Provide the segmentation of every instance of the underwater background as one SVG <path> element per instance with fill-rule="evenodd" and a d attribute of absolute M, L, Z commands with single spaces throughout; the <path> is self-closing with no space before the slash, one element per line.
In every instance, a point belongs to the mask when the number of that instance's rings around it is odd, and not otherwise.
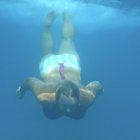
<path fill-rule="evenodd" d="M 120 1 L 114 0 L 87 0 L 83 1 L 61 0 L 0 0 L 0 140 L 83 140 L 140 140 L 140 8 L 140 1 L 138 0 L 133 1 L 129 0 Z M 76 33 L 76 48 L 81 58 L 82 78 L 82 84 L 86 85 L 89 81 L 97 80 L 101 81 L 104 87 L 104 93 L 98 96 L 93 106 L 88 109 L 85 117 L 81 120 L 75 120 L 65 117 L 55 120 L 48 120 L 43 114 L 41 106 L 29 91 L 22 100 L 16 99 L 16 89 L 28 76 L 35 76 L 40 78 L 39 69 L 39 63 L 41 58 L 40 51 L 41 39 L 44 27 L 45 17 L 50 10 L 56 10 L 60 15 L 63 11 L 67 11 L 72 15 Z M 59 16 L 56 20 L 53 26 L 53 31 L 55 39 L 56 51 L 58 49 L 61 37 L 60 32 L 62 21 L 62 16 Z"/>

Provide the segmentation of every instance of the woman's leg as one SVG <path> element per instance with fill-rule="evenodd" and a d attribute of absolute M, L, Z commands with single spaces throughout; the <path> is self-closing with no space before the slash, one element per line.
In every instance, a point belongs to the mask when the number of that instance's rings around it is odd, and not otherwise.
<path fill-rule="evenodd" d="M 54 46 L 53 38 L 51 30 L 51 26 L 56 16 L 57 15 L 53 12 L 50 12 L 47 17 L 46 19 L 45 26 L 45 30 L 43 36 L 43 41 L 41 49 L 42 55 L 42 57 L 46 55 L 48 55 L 53 54 L 53 50 Z"/>
<path fill-rule="evenodd" d="M 65 53 L 72 54 L 76 54 L 77 56 L 77 53 L 75 49 L 74 38 L 74 29 L 70 16 L 66 14 L 64 14 L 64 23 L 62 29 L 62 39 L 59 51 L 59 54 L 63 54 Z"/>

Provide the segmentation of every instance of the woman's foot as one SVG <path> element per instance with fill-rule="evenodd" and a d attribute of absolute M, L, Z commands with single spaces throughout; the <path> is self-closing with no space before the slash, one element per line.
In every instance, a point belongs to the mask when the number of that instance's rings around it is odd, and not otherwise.
<path fill-rule="evenodd" d="M 45 23 L 47 27 L 50 27 L 55 19 L 57 15 L 56 12 L 52 11 L 50 12 L 49 12 L 46 19 L 46 23 Z"/>

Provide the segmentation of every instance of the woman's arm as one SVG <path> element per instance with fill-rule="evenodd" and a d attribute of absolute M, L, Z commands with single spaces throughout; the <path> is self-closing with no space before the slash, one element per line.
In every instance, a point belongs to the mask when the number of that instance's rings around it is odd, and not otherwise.
<path fill-rule="evenodd" d="M 95 99 L 95 95 L 89 90 L 82 88 L 80 90 L 80 96 L 79 103 L 79 107 L 83 109 L 87 109 L 89 107 L 94 103 Z"/>
<path fill-rule="evenodd" d="M 19 86 L 16 92 L 16 96 L 19 98 L 23 98 L 23 97 L 28 90 L 31 91 L 37 98 L 38 94 L 39 94 L 45 90 L 45 83 L 38 79 L 34 77 L 30 77 L 26 79 L 21 85 L 22 86 Z"/>

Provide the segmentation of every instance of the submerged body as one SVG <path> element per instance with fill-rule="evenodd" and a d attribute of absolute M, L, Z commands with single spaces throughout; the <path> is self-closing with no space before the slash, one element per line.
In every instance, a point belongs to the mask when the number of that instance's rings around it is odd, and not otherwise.
<path fill-rule="evenodd" d="M 99 81 L 95 81 L 91 82 L 86 86 L 81 85 L 81 72 L 80 61 L 78 53 L 76 52 L 74 40 L 74 30 L 72 22 L 70 17 L 66 14 L 64 14 L 64 23 L 62 29 L 62 39 L 59 51 L 56 56 L 53 52 L 53 43 L 52 34 L 50 30 L 52 23 L 55 18 L 55 14 L 52 12 L 48 14 L 45 26 L 45 32 L 43 38 L 44 41 L 42 47 L 42 58 L 40 64 L 40 73 L 44 81 L 42 81 L 34 77 L 30 77 L 26 79 L 23 83 L 17 90 L 17 97 L 22 98 L 27 90 L 32 90 L 31 91 L 35 96 L 38 102 L 42 105 L 43 111 L 47 118 L 54 119 L 58 118 L 62 116 L 66 116 L 70 117 L 74 119 L 81 119 L 85 115 L 86 111 L 94 102 L 97 95 L 102 92 L 102 86 Z"/>

